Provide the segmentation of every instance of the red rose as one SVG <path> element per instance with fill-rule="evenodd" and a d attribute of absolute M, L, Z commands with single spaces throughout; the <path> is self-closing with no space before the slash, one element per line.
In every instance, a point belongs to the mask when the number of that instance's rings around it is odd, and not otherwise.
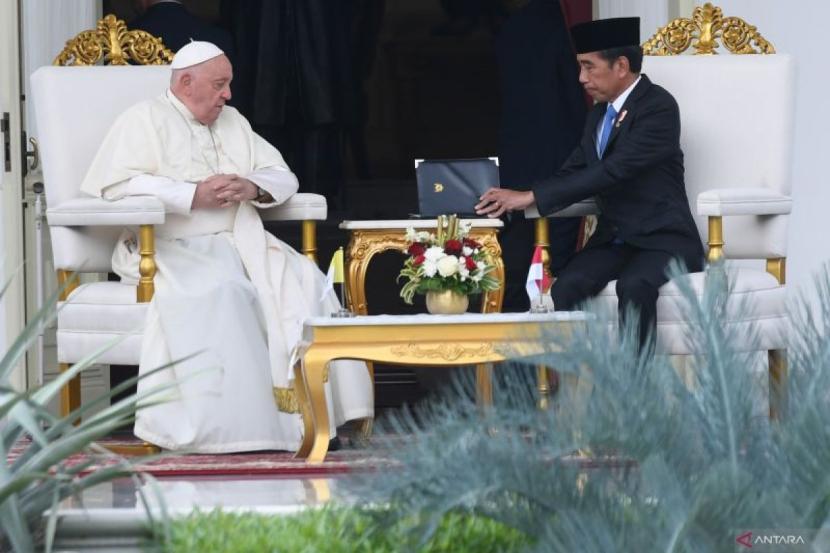
<path fill-rule="evenodd" d="M 425 253 L 426 247 L 422 243 L 414 242 L 409 247 L 407 251 L 409 255 L 414 257 L 421 256 Z"/>
<path fill-rule="evenodd" d="M 466 257 L 465 262 L 466 268 L 470 271 L 474 271 L 477 267 L 477 265 L 475 261 L 472 257 Z"/>
<path fill-rule="evenodd" d="M 425 258 L 426 257 L 422 254 L 415 256 L 413 260 L 413 265 L 418 266 L 424 263 Z"/>
<path fill-rule="evenodd" d="M 450 239 L 445 242 L 444 250 L 446 254 L 451 255 L 459 255 L 462 251 L 463 245 L 461 241 L 454 239 Z"/>
<path fill-rule="evenodd" d="M 464 238 L 463 243 L 463 245 L 472 249 L 479 249 L 481 248 L 481 244 L 474 240 L 469 238 Z"/>

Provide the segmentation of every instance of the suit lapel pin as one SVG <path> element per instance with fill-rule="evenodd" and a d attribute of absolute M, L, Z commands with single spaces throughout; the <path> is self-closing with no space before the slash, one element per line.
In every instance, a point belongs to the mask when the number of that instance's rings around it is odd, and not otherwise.
<path fill-rule="evenodd" d="M 623 110 L 620 114 L 617 120 L 615 127 L 618 129 L 625 118 L 627 114 L 627 110 Z"/>

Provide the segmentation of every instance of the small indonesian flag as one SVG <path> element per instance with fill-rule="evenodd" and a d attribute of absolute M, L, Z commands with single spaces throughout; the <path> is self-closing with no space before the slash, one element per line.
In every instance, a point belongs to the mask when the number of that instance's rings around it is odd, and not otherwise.
<path fill-rule="evenodd" d="M 536 245 L 526 281 L 526 291 L 531 302 L 538 301 L 542 294 L 548 290 L 551 284 L 551 277 L 545 273 L 543 264 L 542 247 Z"/>
<path fill-rule="evenodd" d="M 344 259 L 343 248 L 341 247 L 336 250 L 331 259 L 329 267 L 326 276 L 326 285 L 321 300 L 325 297 L 329 290 L 334 290 L 334 283 L 344 283 Z"/>

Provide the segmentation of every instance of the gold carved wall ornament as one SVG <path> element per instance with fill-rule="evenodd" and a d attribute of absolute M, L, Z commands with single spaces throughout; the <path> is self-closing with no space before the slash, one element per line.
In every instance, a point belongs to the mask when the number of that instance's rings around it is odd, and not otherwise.
<path fill-rule="evenodd" d="M 171 63 L 174 53 L 165 47 L 161 39 L 141 30 L 127 30 L 125 22 L 110 14 L 99 20 L 96 29 L 83 31 L 67 42 L 65 47 L 55 59 L 52 65 L 65 66 L 82 66 L 95 65 L 100 62 L 111 65 L 126 65 L 130 62 L 141 65 L 163 65 Z"/>
<path fill-rule="evenodd" d="M 721 8 L 707 3 L 702 6 L 696 7 L 691 18 L 678 18 L 661 28 L 642 45 L 644 54 L 657 56 L 678 55 L 690 48 L 694 48 L 694 54 L 707 55 L 717 54 L 716 50 L 719 46 L 718 41 L 732 54 L 775 54 L 775 48 L 758 32 L 756 27 L 737 17 L 724 17 Z"/>

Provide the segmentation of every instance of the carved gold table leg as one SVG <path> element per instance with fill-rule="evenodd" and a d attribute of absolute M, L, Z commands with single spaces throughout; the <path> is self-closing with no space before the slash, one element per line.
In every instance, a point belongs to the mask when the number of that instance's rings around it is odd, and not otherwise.
<path fill-rule="evenodd" d="M 550 387 L 548 377 L 548 368 L 544 365 L 537 365 L 536 369 L 537 373 L 537 390 L 538 394 L 537 405 L 540 410 L 547 410 L 549 406 Z"/>
<path fill-rule="evenodd" d="M 505 288 L 505 269 L 503 261 L 501 248 L 497 238 L 497 229 L 473 229 L 470 233 L 470 237 L 480 242 L 487 253 L 490 262 L 493 266 L 492 276 L 502 284 L 498 289 L 488 292 L 483 295 L 481 309 L 482 313 L 497 313 L 501 312 Z"/>
<path fill-rule="evenodd" d="M 787 395 L 787 378 L 788 370 L 785 350 L 772 350 L 768 352 L 769 372 L 769 418 L 775 420 L 782 418 L 786 411 Z"/>
<path fill-rule="evenodd" d="M 302 480 L 303 485 L 306 489 L 306 498 L 308 504 L 320 504 L 329 502 L 331 499 L 331 490 L 327 479 L 319 478 L 315 478 Z"/>
<path fill-rule="evenodd" d="M 324 390 L 324 372 L 330 357 L 323 352 L 314 350 L 313 345 L 305 355 L 304 366 L 305 381 L 308 398 L 307 404 L 311 407 L 313 423 L 313 437 L 310 451 L 305 459 L 310 464 L 320 464 L 324 461 L 329 445 L 329 419 Z M 304 436 L 304 446 L 306 441 Z"/>
<path fill-rule="evenodd" d="M 368 304 L 365 286 L 366 276 L 371 260 L 376 254 L 391 250 L 404 251 L 407 245 L 404 229 L 369 229 L 369 230 L 352 230 L 346 254 L 346 304 L 351 311 L 358 315 L 368 315 Z M 503 304 L 505 272 L 501 249 L 497 237 L 497 229 L 471 229 L 470 237 L 480 242 L 487 253 L 494 268 L 492 275 L 503 284 L 498 289 L 484 294 L 481 309 L 483 313 L 500 313 Z M 368 439 L 372 431 L 373 419 L 364 419 L 357 430 L 361 439 Z M 374 388 L 374 366 L 372 361 L 366 361 L 371 381 Z M 487 383 L 488 404 L 492 403 L 492 381 L 488 378 Z M 484 373 L 477 370 L 477 376 Z"/>
<path fill-rule="evenodd" d="M 294 389 L 297 400 L 300 407 L 304 430 L 302 442 L 295 456 L 301 458 L 306 458 L 310 452 L 313 441 L 314 431 L 314 426 L 313 415 L 310 408 L 307 391 L 307 386 L 302 368 L 301 361 L 298 361 L 294 367 Z"/>
<path fill-rule="evenodd" d="M 353 232 L 349 243 L 346 258 L 346 303 L 348 308 L 357 315 L 368 315 L 368 307 L 365 290 L 365 279 L 369 263 L 372 257 L 381 250 L 377 248 L 384 246 L 373 246 L 372 239 L 366 242 L 362 240 L 363 234 L 359 232 Z M 371 435 L 373 426 L 373 419 L 368 418 L 362 420 L 359 424 L 357 433 L 360 439 L 368 440 Z M 374 396 L 374 364 L 370 361 L 366 361 Z"/>
<path fill-rule="evenodd" d="M 358 315 L 368 315 L 368 305 L 365 287 L 366 276 L 371 259 L 377 254 L 389 250 L 397 250 L 402 251 L 406 246 L 405 235 L 400 231 L 353 231 L 350 238 L 346 258 L 347 268 L 346 275 L 347 305 L 352 312 Z M 358 434 L 361 439 L 366 440 L 371 436 L 373 425 L 373 419 L 367 418 L 359 423 Z M 375 381 L 373 361 L 366 361 L 373 390 Z"/>
<path fill-rule="evenodd" d="M 483 408 L 492 406 L 493 400 L 492 371 L 492 363 L 476 364 L 476 398 L 478 406 Z"/>

